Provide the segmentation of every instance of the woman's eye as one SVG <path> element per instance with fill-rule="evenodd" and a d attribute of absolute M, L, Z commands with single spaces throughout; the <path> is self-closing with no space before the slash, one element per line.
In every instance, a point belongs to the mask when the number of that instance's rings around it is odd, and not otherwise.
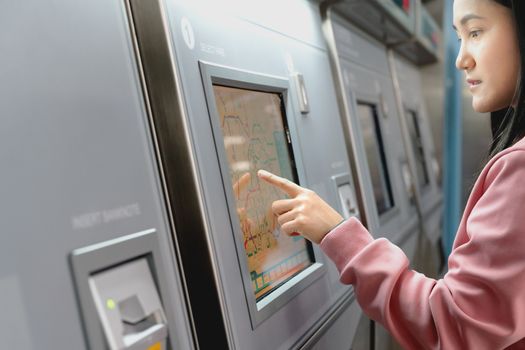
<path fill-rule="evenodd" d="M 480 34 L 481 31 L 479 30 L 473 30 L 475 31 L 471 31 L 469 34 L 470 37 L 473 38 L 477 38 Z"/>

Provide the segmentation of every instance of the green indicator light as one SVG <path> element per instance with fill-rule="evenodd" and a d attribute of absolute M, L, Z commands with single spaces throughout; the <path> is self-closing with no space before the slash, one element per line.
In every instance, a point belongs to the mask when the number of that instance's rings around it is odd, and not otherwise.
<path fill-rule="evenodd" d="M 107 299 L 106 304 L 107 308 L 111 310 L 113 310 L 114 309 L 116 305 L 114 300 L 110 298 L 111 299 Z"/>

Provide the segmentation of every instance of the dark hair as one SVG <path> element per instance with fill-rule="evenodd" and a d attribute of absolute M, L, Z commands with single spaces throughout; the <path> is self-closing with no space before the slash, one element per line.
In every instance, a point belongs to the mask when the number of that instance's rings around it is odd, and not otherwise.
<path fill-rule="evenodd" d="M 522 19 L 525 18 L 525 0 L 493 0 L 498 3 L 511 9 L 515 22 L 517 33 L 520 56 L 520 74 L 518 82 L 517 101 L 515 108 L 510 107 L 497 111 L 491 112 L 491 124 L 493 139 L 490 149 L 489 159 L 499 152 L 511 146 L 525 136 L 525 97 L 524 93 L 525 75 L 525 21 Z"/>

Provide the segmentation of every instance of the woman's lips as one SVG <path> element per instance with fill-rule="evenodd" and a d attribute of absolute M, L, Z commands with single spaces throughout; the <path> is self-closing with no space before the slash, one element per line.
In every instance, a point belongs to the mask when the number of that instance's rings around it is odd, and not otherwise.
<path fill-rule="evenodd" d="M 479 85 L 480 83 L 481 85 L 481 80 L 469 79 L 467 79 L 467 82 L 469 86 L 469 88 L 473 88 Z"/>

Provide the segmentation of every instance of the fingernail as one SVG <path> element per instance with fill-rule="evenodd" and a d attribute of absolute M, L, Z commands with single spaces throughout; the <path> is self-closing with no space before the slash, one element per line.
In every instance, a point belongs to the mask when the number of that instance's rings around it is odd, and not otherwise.
<path fill-rule="evenodd" d="M 258 175 L 259 176 L 269 176 L 270 174 L 270 173 L 262 169 L 260 169 L 260 171 L 259 169 L 257 173 Z"/>
<path fill-rule="evenodd" d="M 300 233 L 296 232 L 293 232 L 289 235 L 292 236 L 300 236 Z"/>

